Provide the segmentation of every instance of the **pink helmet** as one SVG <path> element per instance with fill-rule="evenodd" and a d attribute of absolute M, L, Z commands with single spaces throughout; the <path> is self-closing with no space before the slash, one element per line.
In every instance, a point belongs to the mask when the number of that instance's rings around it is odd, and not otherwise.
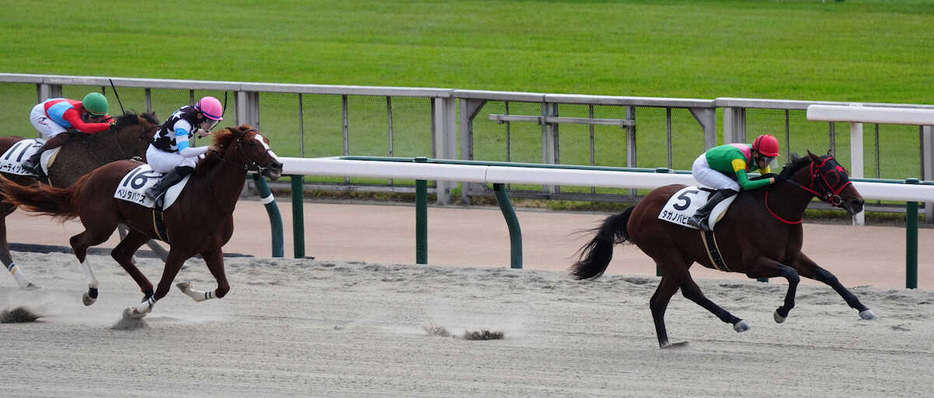
<path fill-rule="evenodd" d="M 205 96 L 198 101 L 195 105 L 196 109 L 209 119 L 218 121 L 223 119 L 222 115 L 223 113 L 223 107 L 217 98 L 210 96 Z"/>
<path fill-rule="evenodd" d="M 771 157 L 775 157 L 779 156 L 779 144 L 776 138 L 772 135 L 764 134 L 766 135 L 761 135 L 756 138 L 752 145 L 752 149 L 755 150 L 764 156 Z"/>

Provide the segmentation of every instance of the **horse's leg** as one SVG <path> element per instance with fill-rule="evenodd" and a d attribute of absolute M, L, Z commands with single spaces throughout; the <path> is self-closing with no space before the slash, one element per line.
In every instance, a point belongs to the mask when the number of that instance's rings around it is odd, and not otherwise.
<path fill-rule="evenodd" d="M 678 283 L 674 278 L 663 273 L 660 283 L 650 300 L 650 307 L 652 314 L 658 340 L 660 348 L 666 348 L 670 346 L 664 321 L 664 316 L 671 297 L 676 293 L 679 287 Z"/>
<path fill-rule="evenodd" d="M 773 260 L 761 256 L 751 267 L 745 274 L 751 278 L 763 278 L 784 277 L 788 282 L 788 287 L 783 305 L 777 308 L 773 315 L 774 320 L 778 323 L 784 322 L 787 317 L 789 312 L 795 305 L 796 288 L 800 281 L 799 275 L 795 269 Z"/>
<path fill-rule="evenodd" d="M 749 325 L 743 320 L 736 317 L 704 296 L 699 287 L 693 280 L 686 268 L 679 279 L 682 293 L 684 297 L 698 304 L 712 313 L 724 322 L 732 324 L 735 332 L 743 332 L 749 330 Z"/>
<path fill-rule="evenodd" d="M 107 236 L 101 237 L 102 234 L 94 235 L 87 230 L 74 236 L 70 239 L 70 243 L 86 277 L 88 285 L 88 291 L 83 294 L 82 301 L 86 306 L 92 305 L 96 300 L 98 296 L 98 287 L 99 283 L 94 274 L 87 261 L 86 254 L 89 247 L 97 245 L 106 241 L 110 234 L 114 231 L 111 229 Z"/>
<path fill-rule="evenodd" d="M 102 214 L 97 214 L 93 217 L 82 217 L 81 220 L 85 227 L 84 231 L 70 238 L 70 243 L 81 266 L 84 272 L 88 282 L 88 291 L 83 295 L 82 300 L 86 306 L 92 305 L 96 300 L 98 296 L 98 281 L 94 275 L 87 261 L 86 254 L 89 247 L 98 245 L 106 241 L 117 227 L 117 220 L 115 214 L 108 214 L 102 211 Z"/>
<path fill-rule="evenodd" d="M 822 282 L 832 287 L 846 302 L 850 307 L 859 311 L 859 316 L 863 319 L 871 320 L 876 318 L 876 315 L 867 307 L 860 302 L 857 297 L 841 284 L 833 274 L 817 265 L 814 261 L 809 258 L 803 253 L 800 252 L 794 264 L 800 275 L 812 279 Z"/>
<path fill-rule="evenodd" d="M 176 285 L 181 291 L 197 302 L 199 302 L 214 298 L 223 298 L 229 290 L 229 286 L 224 269 L 223 256 L 221 249 L 217 249 L 211 250 L 201 253 L 202 257 L 205 261 L 207 266 L 217 282 L 218 286 L 214 292 L 208 291 L 206 292 L 193 289 L 189 283 L 180 283 Z"/>
<path fill-rule="evenodd" d="M 135 307 L 128 308 L 125 314 L 135 318 L 139 318 L 143 317 L 149 313 L 156 302 L 167 294 L 171 284 L 185 261 L 190 256 L 181 254 L 180 255 L 178 250 L 170 249 L 163 273 L 160 281 L 153 295 Z"/>
<path fill-rule="evenodd" d="M 134 253 L 150 238 L 133 230 L 129 232 L 112 251 L 111 255 L 137 283 L 144 295 L 144 300 L 150 298 L 154 293 L 152 283 L 143 275 L 134 262 Z"/>
<path fill-rule="evenodd" d="M 0 259 L 7 269 L 12 275 L 21 289 L 26 290 L 32 290 L 40 288 L 27 280 L 24 274 L 13 261 L 12 256 L 9 250 L 5 220 L 7 216 L 13 212 L 16 208 L 6 203 L 0 204 L 0 244 Z"/>

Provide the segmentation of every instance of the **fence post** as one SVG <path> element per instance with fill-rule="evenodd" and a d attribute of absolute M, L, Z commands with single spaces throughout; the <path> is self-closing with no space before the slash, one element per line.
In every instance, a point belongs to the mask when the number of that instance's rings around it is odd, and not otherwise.
<path fill-rule="evenodd" d="M 511 262 L 511 269 L 522 269 L 522 248 L 521 229 L 517 217 L 506 192 L 504 184 L 500 183 L 494 183 L 494 190 L 497 201 L 506 221 L 510 236 Z"/>
<path fill-rule="evenodd" d="M 906 202 L 906 288 L 911 289 L 917 289 L 918 267 L 918 202 Z M 919 184 L 919 179 L 910 178 L 906 180 L 906 184 Z"/>
<path fill-rule="evenodd" d="M 284 257 L 283 231 L 281 215 L 275 202 L 275 199 L 270 190 L 263 176 L 257 173 L 252 173 L 252 178 L 270 219 L 272 240 L 272 257 Z"/>
<path fill-rule="evenodd" d="M 304 195 L 303 196 L 304 179 L 304 175 L 291 175 L 291 182 L 292 211 L 293 231 L 293 250 L 295 258 L 305 258 L 305 252 L 303 213 Z"/>
<path fill-rule="evenodd" d="M 427 240 L 427 180 L 416 180 L 416 264 L 427 264 L 428 245 Z M 421 163 L 427 162 L 427 157 L 416 157 L 414 162 Z"/>

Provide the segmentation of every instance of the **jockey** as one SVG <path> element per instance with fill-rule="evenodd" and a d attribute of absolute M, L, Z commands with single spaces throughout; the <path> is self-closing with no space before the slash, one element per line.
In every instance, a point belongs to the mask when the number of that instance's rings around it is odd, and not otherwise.
<path fill-rule="evenodd" d="M 707 219 L 715 206 L 722 201 L 738 193 L 740 189 L 747 190 L 759 189 L 773 183 L 776 178 L 762 179 L 751 181 L 746 174 L 755 166 L 762 175 L 770 172 L 769 164 L 779 155 L 779 144 L 776 138 L 767 134 L 756 138 L 753 144 L 730 144 L 714 147 L 698 157 L 693 164 L 692 175 L 701 186 L 717 189 L 709 198 L 707 203 L 699 209 L 695 215 L 686 221 L 690 225 L 709 232 Z"/>
<path fill-rule="evenodd" d="M 159 183 L 145 192 L 147 197 L 154 200 L 167 188 L 180 181 L 187 175 L 194 171 L 200 155 L 204 154 L 209 151 L 210 146 L 196 147 L 190 147 L 190 139 L 196 134 L 200 137 L 206 137 L 222 118 L 223 112 L 223 106 L 215 97 L 207 96 L 202 98 L 193 106 L 184 106 L 174 112 L 153 137 L 146 154 L 147 163 L 156 171 L 162 173 L 167 173 Z"/>
<path fill-rule="evenodd" d="M 88 94 L 80 101 L 61 98 L 49 99 L 34 106 L 30 115 L 30 121 L 39 133 L 39 137 L 47 141 L 33 155 L 22 164 L 22 168 L 37 175 L 42 173 L 39 162 L 42 152 L 62 146 L 71 137 L 70 133 L 77 132 L 92 134 L 106 130 L 115 122 L 107 113 L 109 105 L 105 96 L 100 93 L 94 92 Z"/>

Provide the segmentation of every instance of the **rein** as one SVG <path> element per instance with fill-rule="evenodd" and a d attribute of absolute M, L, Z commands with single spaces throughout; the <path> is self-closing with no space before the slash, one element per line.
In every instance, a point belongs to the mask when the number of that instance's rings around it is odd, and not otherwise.
<path fill-rule="evenodd" d="M 836 188 L 832 187 L 826 179 L 822 169 L 827 162 L 833 158 L 833 156 L 828 156 L 815 168 L 815 162 L 810 163 L 810 169 L 811 183 L 806 187 L 797 182 L 787 178 L 777 178 L 778 181 L 788 183 L 809 193 L 813 196 L 838 208 L 842 203 L 842 198 L 838 195 L 844 188 L 853 182 L 847 181 Z M 796 225 L 802 223 L 803 217 L 796 221 L 789 221 L 779 216 L 773 211 L 769 205 L 769 191 L 766 191 L 764 199 L 766 208 L 772 216 L 783 223 L 790 225 Z M 816 181 L 821 181 L 826 188 L 817 188 L 824 191 L 824 193 L 817 192 L 814 185 Z"/>
<path fill-rule="evenodd" d="M 267 168 L 262 166 L 252 157 L 248 157 L 248 163 L 228 160 L 218 152 L 218 158 L 221 162 L 233 165 L 245 171 L 256 171 L 261 173 Z M 258 133 L 258 131 L 254 129 L 249 129 L 241 136 L 237 138 L 236 137 L 237 147 L 241 152 L 245 152 L 242 142 L 243 137 L 249 132 L 253 131 Z M 264 154 L 271 152 L 271 148 L 267 148 Z"/>
<path fill-rule="evenodd" d="M 224 155 L 227 151 L 225 146 L 224 152 L 215 152 L 217 159 L 223 164 L 228 164 L 244 171 L 245 172 L 255 170 L 261 173 L 261 172 L 267 168 L 259 166 L 259 163 L 251 157 L 247 158 L 249 163 L 227 160 Z M 214 182 L 212 178 L 207 178 L 207 181 L 212 200 L 216 203 L 221 203 L 217 200 L 216 191 L 213 187 Z M 237 145 L 237 149 L 242 152 L 245 152 L 242 142 L 243 137 L 250 131 L 259 132 L 253 128 L 245 132 L 241 136 L 236 138 Z M 267 149 L 266 153 L 270 152 L 272 149 Z M 231 213 L 234 209 L 229 209 Z"/>

